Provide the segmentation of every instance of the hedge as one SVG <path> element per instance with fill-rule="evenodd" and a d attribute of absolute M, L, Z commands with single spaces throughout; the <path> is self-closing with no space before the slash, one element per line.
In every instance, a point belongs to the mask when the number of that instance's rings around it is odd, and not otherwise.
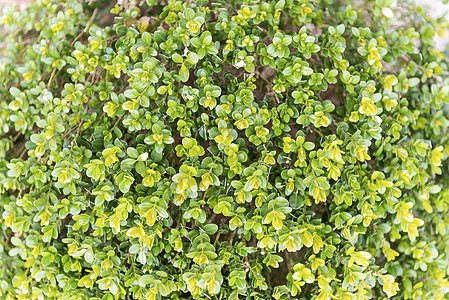
<path fill-rule="evenodd" d="M 216 299 L 341 299 L 449 299 L 449 189 L 447 157 L 449 153 L 449 59 L 435 47 L 434 36 L 448 34 L 448 21 L 430 18 L 426 10 L 407 0 L 275 0 L 168 0 L 126 1 L 36 0 L 25 9 L 5 8 L 2 13 L 0 68 L 0 299 Z"/>

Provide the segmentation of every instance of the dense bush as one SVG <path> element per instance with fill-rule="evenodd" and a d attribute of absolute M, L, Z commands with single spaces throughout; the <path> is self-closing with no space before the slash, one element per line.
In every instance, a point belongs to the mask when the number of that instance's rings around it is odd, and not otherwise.
<path fill-rule="evenodd" d="M 0 75 L 0 291 L 0 299 L 359 299 L 449 299 L 449 191 L 447 155 L 449 151 L 449 100 L 448 59 L 434 47 L 433 35 L 446 33 L 447 22 L 430 19 L 422 9 L 407 1 L 369 0 L 192 1 L 100 2 L 38 0 L 24 10 L 4 9 Z"/>

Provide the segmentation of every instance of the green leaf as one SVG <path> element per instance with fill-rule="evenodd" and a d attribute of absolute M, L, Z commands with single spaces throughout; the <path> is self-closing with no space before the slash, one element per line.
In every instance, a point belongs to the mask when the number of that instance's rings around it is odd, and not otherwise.
<path fill-rule="evenodd" d="M 183 63 L 183 58 L 178 53 L 174 53 L 172 56 L 172 60 L 176 63 Z"/>
<path fill-rule="evenodd" d="M 208 224 L 204 226 L 203 225 L 203 229 L 208 235 L 212 235 L 216 233 L 218 229 L 218 226 L 215 224 Z"/>

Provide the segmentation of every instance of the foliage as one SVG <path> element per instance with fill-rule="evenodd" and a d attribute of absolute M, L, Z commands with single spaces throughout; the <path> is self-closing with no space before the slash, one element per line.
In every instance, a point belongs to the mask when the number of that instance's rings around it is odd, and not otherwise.
<path fill-rule="evenodd" d="M 447 156 L 449 152 L 449 60 L 434 45 L 433 36 L 446 34 L 447 23 L 429 18 L 424 10 L 407 1 L 377 0 L 184 1 L 180 0 L 133 2 L 36 0 L 23 10 L 5 9 L 2 18 L 3 44 L 0 57 L 0 288 L 0 299 L 341 299 L 446 299 L 449 292 L 449 189 Z"/>

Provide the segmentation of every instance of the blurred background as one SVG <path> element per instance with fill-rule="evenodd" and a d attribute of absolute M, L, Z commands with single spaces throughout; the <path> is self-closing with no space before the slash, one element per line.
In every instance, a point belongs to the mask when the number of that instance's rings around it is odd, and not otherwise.
<path fill-rule="evenodd" d="M 431 8 L 430 9 L 429 12 L 432 17 L 437 18 L 443 16 L 448 11 L 449 7 L 449 5 L 445 4 L 444 5 L 442 0 L 415 0 L 415 2 L 419 5 L 427 6 Z M 444 50 L 449 42 L 449 34 L 446 34 L 448 35 L 442 37 L 440 36 L 435 36 L 436 43 L 439 50 Z M 446 17 L 449 22 L 449 15 L 446 15 Z M 402 0 L 397 0 L 400 1 Z"/>
<path fill-rule="evenodd" d="M 20 5 L 21 9 L 22 7 L 26 7 L 26 4 L 32 0 L 0 0 L 0 6 L 9 5 L 13 4 L 11 3 L 16 3 Z"/>

